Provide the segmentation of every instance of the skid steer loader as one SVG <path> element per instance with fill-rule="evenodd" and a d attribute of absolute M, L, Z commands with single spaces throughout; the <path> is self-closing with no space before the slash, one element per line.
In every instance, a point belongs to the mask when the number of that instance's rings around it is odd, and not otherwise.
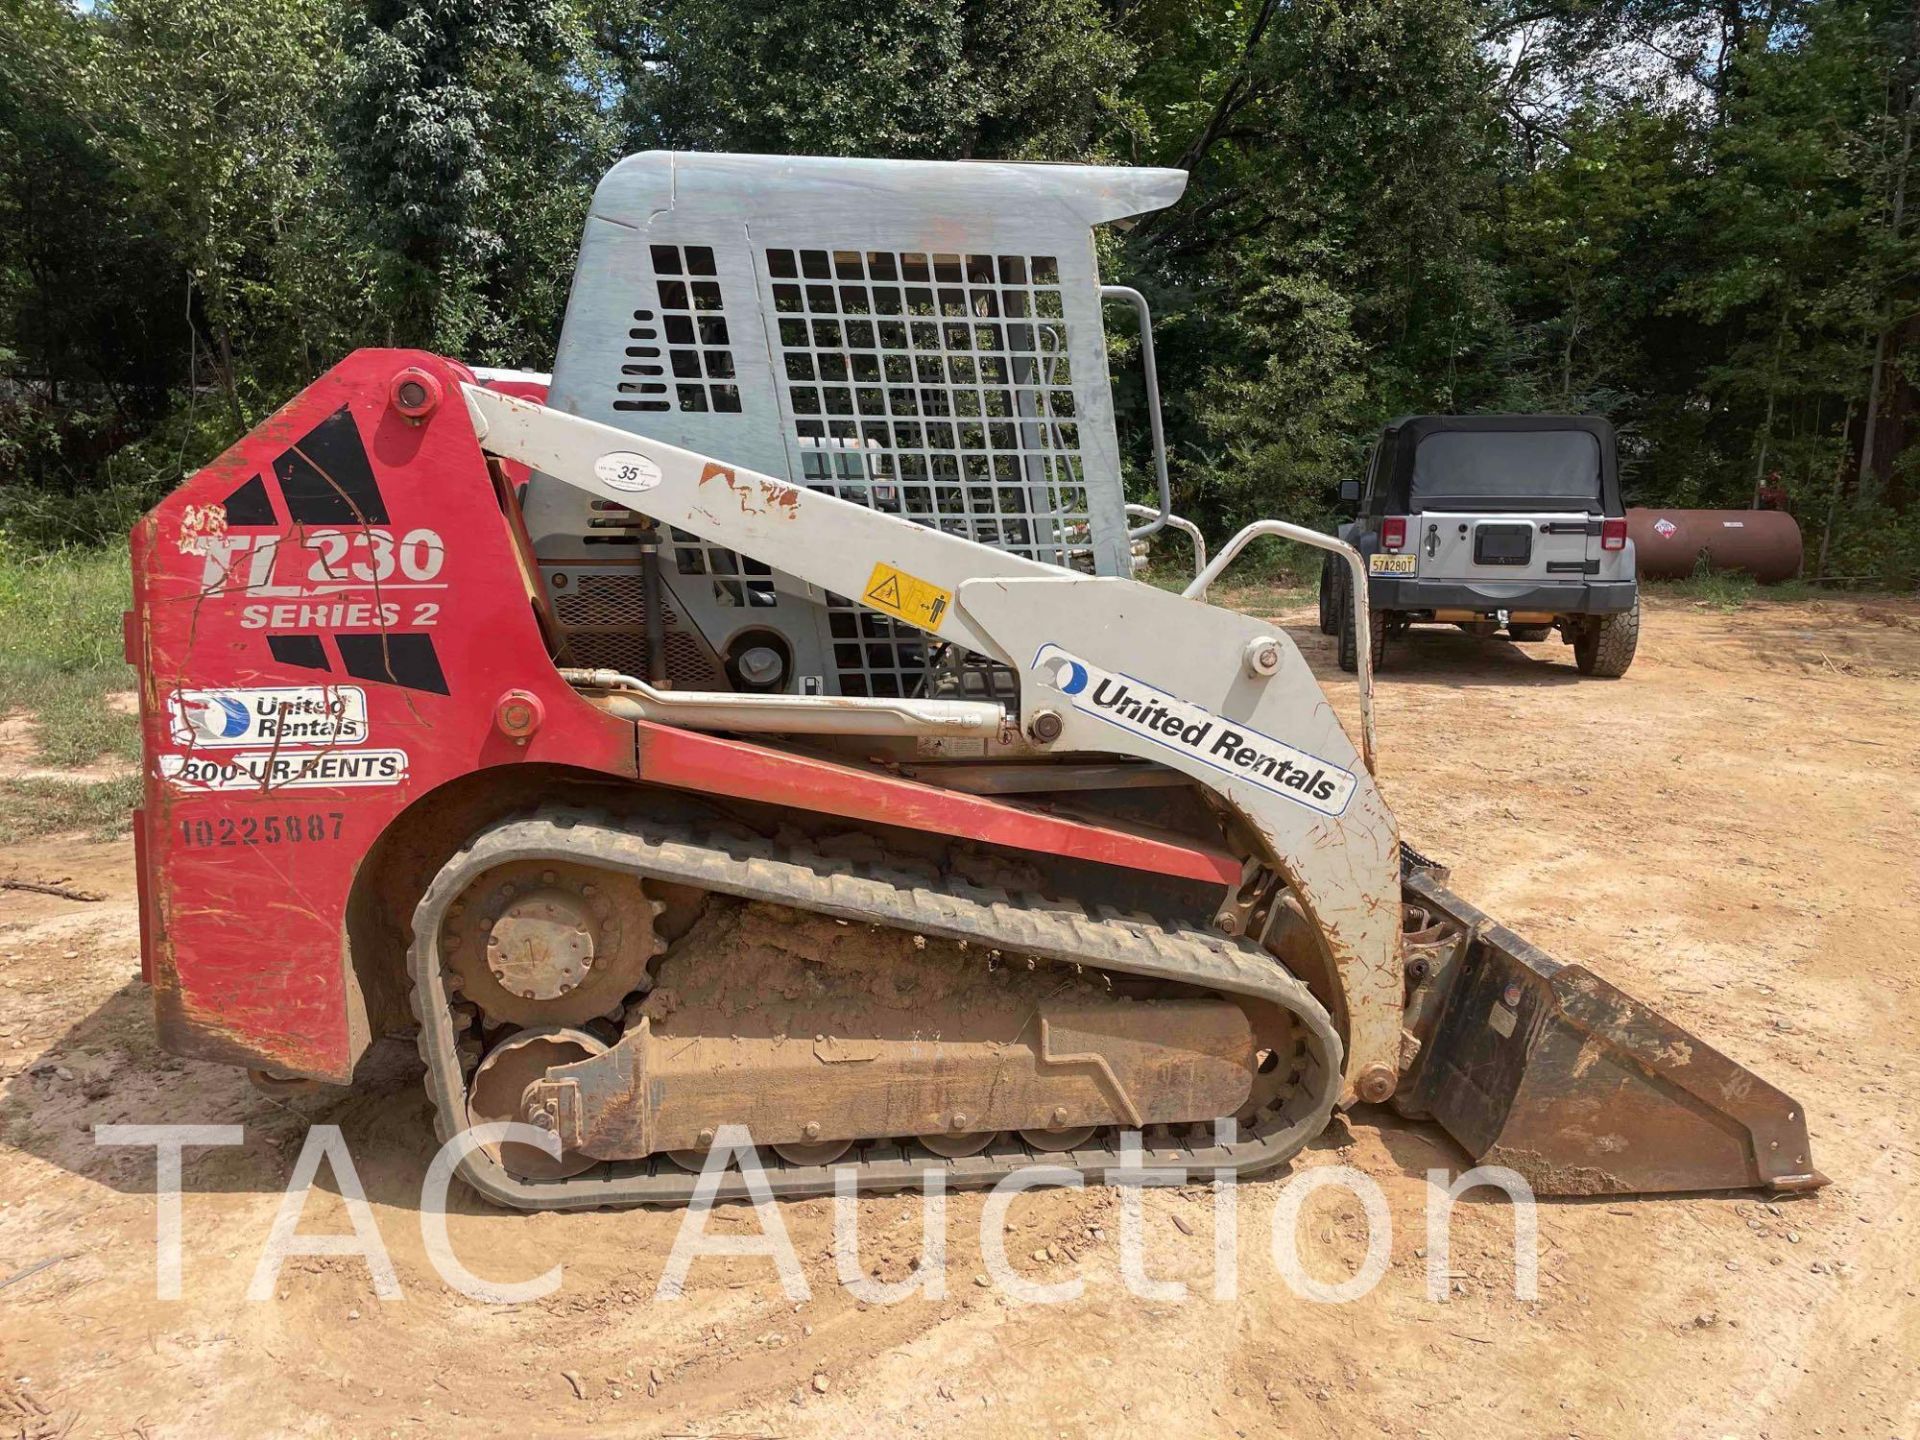
<path fill-rule="evenodd" d="M 745 1124 L 780 1195 L 823 1194 L 846 1165 L 866 1188 L 989 1184 L 1038 1157 L 1100 1180 L 1136 1130 L 1156 1163 L 1252 1172 L 1286 1161 L 1342 1107 L 1390 1102 L 1554 1194 L 1819 1185 L 1795 1102 L 1584 968 L 1560 965 L 1447 890 L 1444 872 L 1403 844 L 1373 774 L 1370 676 L 1362 668 L 1357 745 L 1283 631 L 1197 599 L 1253 538 L 1278 533 L 1359 560 L 1330 536 L 1268 520 L 1232 538 L 1181 596 L 1131 579 L 1130 545 L 1170 520 L 1163 453 L 1150 518 L 1128 529 L 1101 307 L 1135 311 L 1159 449 L 1150 319 L 1137 293 L 1098 282 L 1092 230 L 1175 202 L 1185 176 L 1168 170 L 649 154 L 619 163 L 594 198 L 552 378 L 500 376 L 422 352 L 355 352 L 183 486 L 137 526 L 127 647 L 140 672 L 146 784 L 137 822 L 143 961 L 168 1049 L 246 1067 L 263 1083 L 348 1082 L 372 1037 L 415 1027 L 441 1139 L 496 1120 L 536 1127 L 467 1154 L 465 1179 L 505 1206 L 563 1208 L 686 1200 L 722 1125 Z"/>

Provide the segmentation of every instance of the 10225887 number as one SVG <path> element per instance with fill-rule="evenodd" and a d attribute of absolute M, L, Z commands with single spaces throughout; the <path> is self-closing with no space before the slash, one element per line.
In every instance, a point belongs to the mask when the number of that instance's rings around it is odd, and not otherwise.
<path fill-rule="evenodd" d="M 223 848 L 227 847 L 317 843 L 338 840 L 343 831 L 344 811 L 294 812 L 261 816 L 223 817 L 203 819 L 182 819 L 179 823 L 182 845 L 188 848 Z"/>

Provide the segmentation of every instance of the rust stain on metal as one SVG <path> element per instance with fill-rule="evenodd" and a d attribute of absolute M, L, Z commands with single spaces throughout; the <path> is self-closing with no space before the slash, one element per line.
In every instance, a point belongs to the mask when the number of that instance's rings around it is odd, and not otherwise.
<path fill-rule="evenodd" d="M 203 504 L 188 504 L 183 509 L 177 544 L 181 554 L 205 555 L 224 542 L 228 528 L 226 508 L 222 502 L 210 502 Z"/>
<path fill-rule="evenodd" d="M 795 487 L 771 478 L 759 477 L 751 482 L 742 481 L 733 469 L 715 462 L 709 462 L 703 468 L 699 483 L 703 488 L 709 481 L 720 480 L 734 498 L 741 512 L 747 515 L 773 515 L 788 519 L 797 516 L 801 492 Z"/>
<path fill-rule="evenodd" d="M 635 1158 L 652 1150 L 692 1148 L 729 1116 L 750 1117 L 755 1135 L 775 1143 L 827 1142 L 894 1133 L 940 1134 L 1109 1123 L 1138 1124 L 1237 1111 L 1249 1095 L 1257 1062 L 1249 1016 L 1232 1001 L 1208 998 L 1122 1000 L 1062 968 L 1002 970 L 984 985 L 958 945 L 883 928 L 849 928 L 830 918 L 763 905 L 709 908 L 666 961 L 636 1023 L 611 1051 L 547 1077 L 578 1088 L 580 1150 L 604 1158 Z M 775 1026 L 756 1021 L 771 996 L 783 1002 Z M 859 976 L 859 988 L 831 982 L 841 976 Z"/>
<path fill-rule="evenodd" d="M 800 500 L 800 493 L 797 488 L 775 480 L 762 480 L 759 485 L 761 496 L 770 512 L 786 519 L 791 519 L 797 516 Z"/>

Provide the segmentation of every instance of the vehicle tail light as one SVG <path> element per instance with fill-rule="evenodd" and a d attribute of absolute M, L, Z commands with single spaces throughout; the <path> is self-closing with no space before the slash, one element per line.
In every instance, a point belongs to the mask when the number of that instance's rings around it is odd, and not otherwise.
<path fill-rule="evenodd" d="M 1601 532 L 1601 541 L 1602 549 L 1608 551 L 1619 551 L 1625 548 L 1628 537 L 1628 525 L 1625 518 L 1608 518 L 1603 520 Z"/>
<path fill-rule="evenodd" d="M 1388 517 L 1383 520 L 1381 528 L 1381 544 L 1384 549 L 1390 551 L 1400 551 L 1406 543 L 1407 523 L 1405 517 Z"/>

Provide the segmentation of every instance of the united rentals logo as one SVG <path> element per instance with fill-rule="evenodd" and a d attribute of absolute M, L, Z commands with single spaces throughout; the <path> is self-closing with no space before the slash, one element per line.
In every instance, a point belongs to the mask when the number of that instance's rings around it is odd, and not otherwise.
<path fill-rule="evenodd" d="M 1106 671 L 1050 644 L 1037 654 L 1033 667 L 1043 684 L 1065 696 L 1077 710 L 1327 815 L 1342 814 L 1357 783 L 1353 773 L 1135 679 Z"/>
<path fill-rule="evenodd" d="M 368 714 L 364 690 L 354 685 L 213 690 L 181 690 L 169 697 L 168 712 L 173 742 L 196 748 L 236 748 L 261 745 L 319 744 L 358 745 L 368 739 Z"/>

